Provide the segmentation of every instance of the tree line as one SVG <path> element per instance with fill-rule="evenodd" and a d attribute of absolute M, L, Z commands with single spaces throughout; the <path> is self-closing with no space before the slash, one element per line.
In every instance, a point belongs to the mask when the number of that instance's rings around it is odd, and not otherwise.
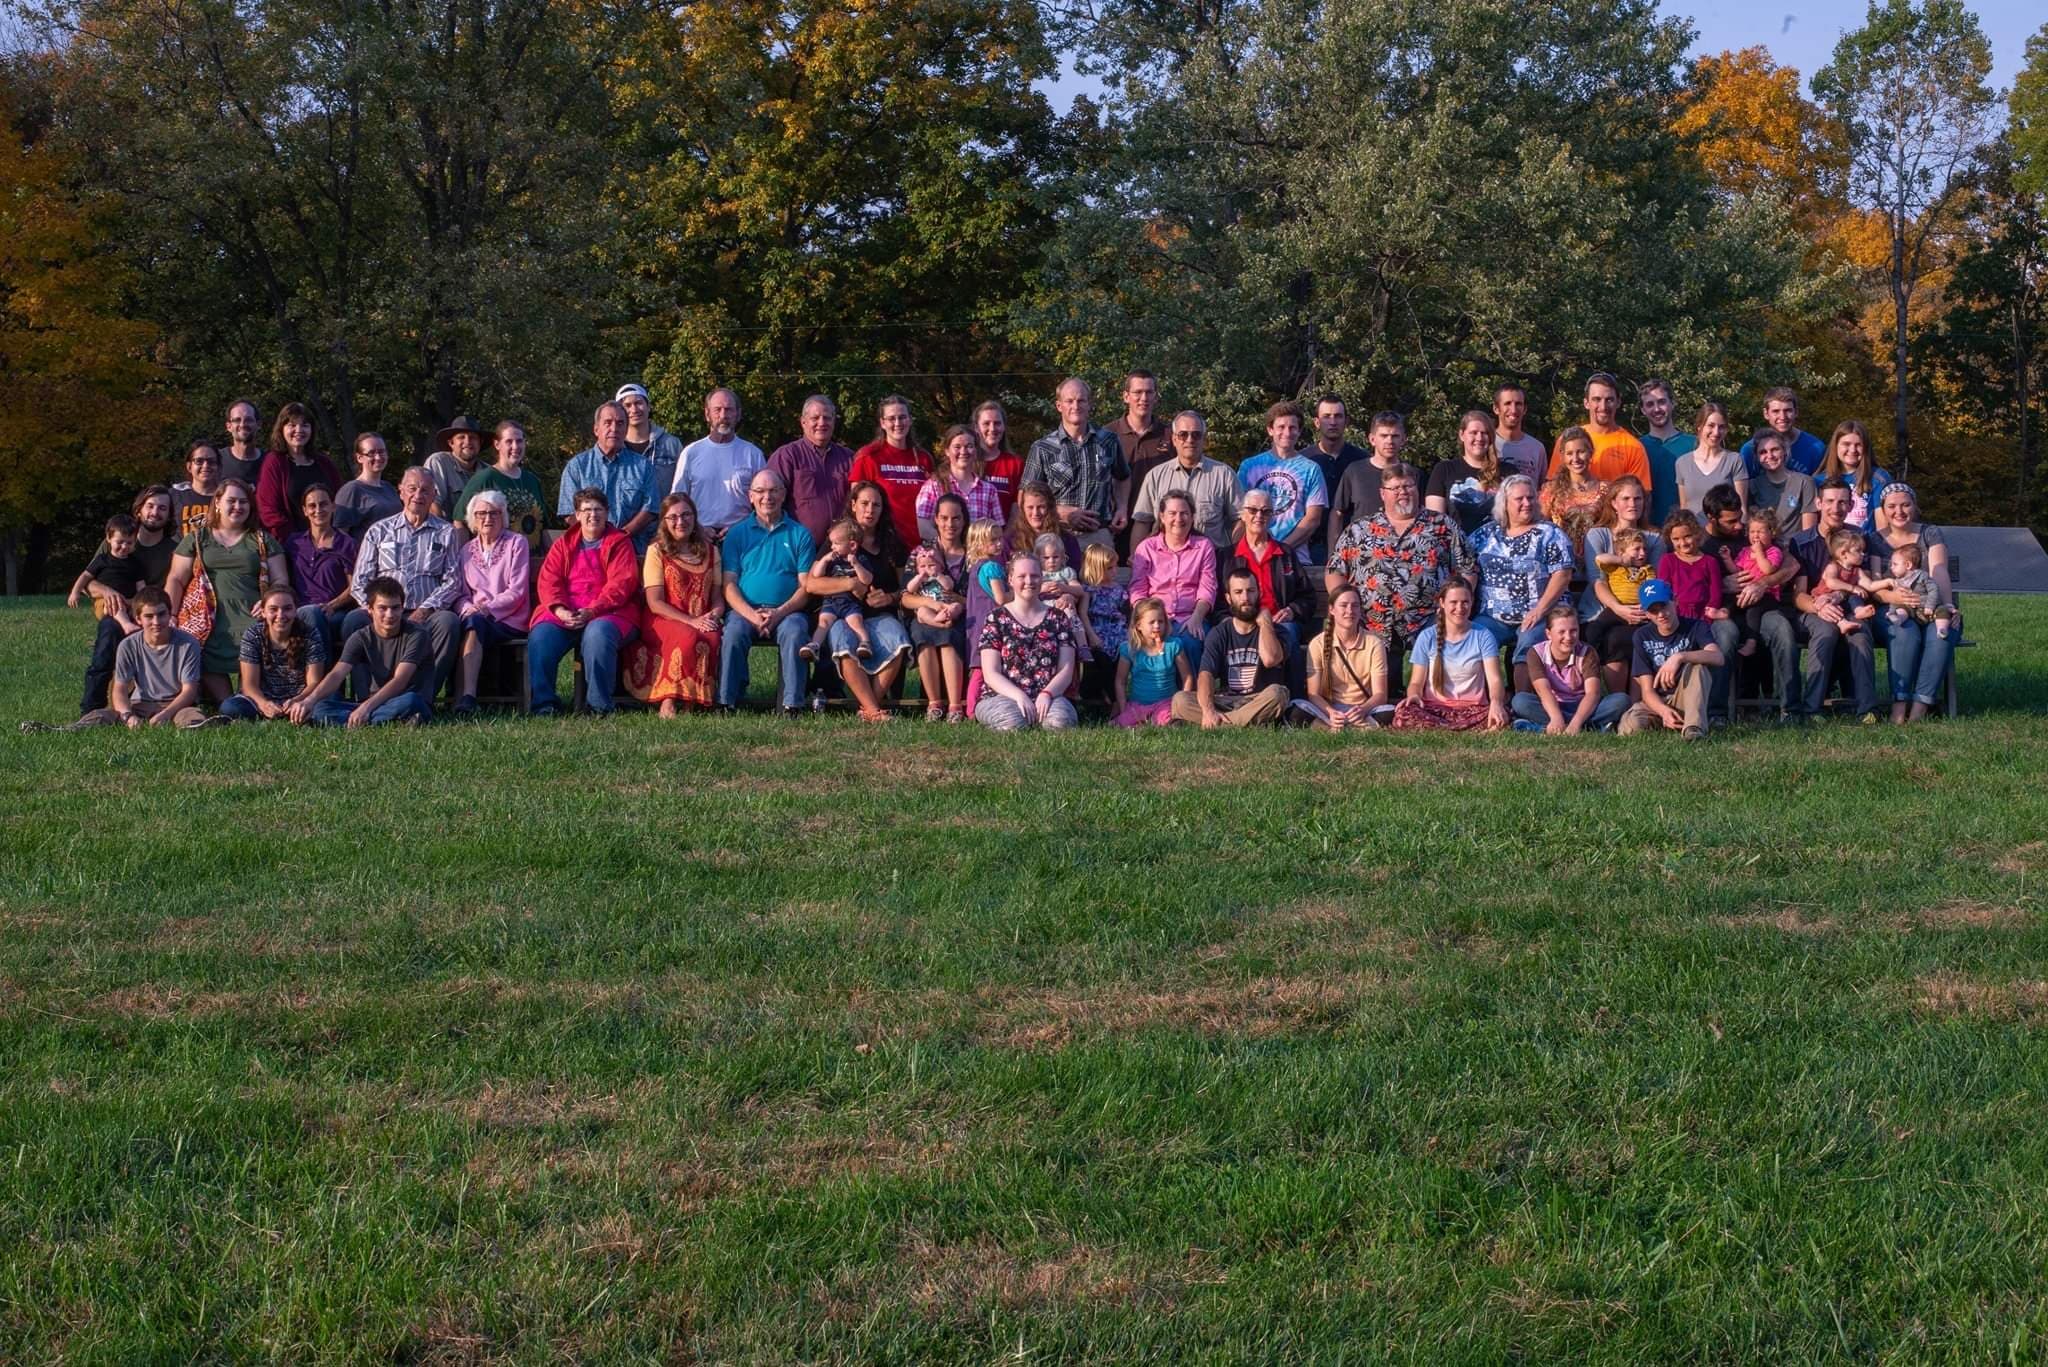
<path fill-rule="evenodd" d="M 1797 385 L 1814 428 L 1854 415 L 1890 435 L 1879 457 L 1915 481 L 1936 520 L 2035 524 L 2048 240 L 2048 27 L 2009 93 L 1990 87 L 1991 52 L 1973 14 L 1952 0 L 1883 0 L 1808 81 L 1761 51 L 1696 54 L 1691 29 L 1647 0 L 1558 0 L 1506 9 L 1480 0 L 1065 0 L 659 3 L 643 0 L 47 0 L 17 4 L 15 49 L 0 71 L 0 433 L 0 531 L 10 587 L 34 587 L 124 490 L 165 473 L 238 394 L 308 403 L 329 451 L 372 429 L 414 458 L 457 412 L 525 420 L 541 467 L 587 444 L 590 407 L 626 377 L 646 382 L 660 420 L 687 432 L 713 383 L 743 394 L 757 439 L 778 439 L 804 393 L 831 392 L 859 431 L 887 393 L 912 397 L 928 440 L 986 396 L 1047 420 L 1058 376 L 1158 372 L 1168 408 L 1202 407 L 1223 454 L 1260 449 L 1259 416 L 1273 400 L 1337 390 L 1355 411 L 1408 413 L 1419 456 L 1448 453 L 1454 416 L 1502 379 L 1526 386 L 1536 426 L 1563 424 L 1588 369 L 1667 377 L 1684 400 L 1721 399 L 1743 414 L 1769 384 Z M 1069 57 L 1104 90 L 1057 113 L 1039 87 Z"/>

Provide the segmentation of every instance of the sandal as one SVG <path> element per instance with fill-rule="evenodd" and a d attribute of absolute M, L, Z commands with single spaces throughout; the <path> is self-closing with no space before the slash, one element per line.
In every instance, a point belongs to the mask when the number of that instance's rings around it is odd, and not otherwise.
<path fill-rule="evenodd" d="M 968 715 L 964 707 L 955 707 L 948 710 L 945 721 L 949 724 L 960 724 L 967 720 Z"/>
<path fill-rule="evenodd" d="M 945 714 L 945 709 L 942 703 L 934 701 L 928 704 L 925 716 L 927 722 L 940 722 Z"/>
<path fill-rule="evenodd" d="M 897 718 L 896 714 L 891 710 L 877 708 L 872 710 L 861 710 L 858 715 L 863 722 L 874 723 L 887 723 L 894 722 Z"/>

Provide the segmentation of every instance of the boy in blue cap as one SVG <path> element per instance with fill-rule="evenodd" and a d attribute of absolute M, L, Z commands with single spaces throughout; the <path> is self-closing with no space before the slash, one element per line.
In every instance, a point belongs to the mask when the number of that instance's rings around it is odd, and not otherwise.
<path fill-rule="evenodd" d="M 1703 740 L 1707 733 L 1707 702 L 1712 671 L 1726 662 L 1705 621 L 1681 617 L 1676 608 L 1670 583 L 1655 577 L 1642 584 L 1638 603 L 1649 619 L 1634 632 L 1631 664 L 1632 690 L 1636 699 L 1616 727 L 1622 736 L 1653 728 L 1679 730 L 1687 741 Z"/>

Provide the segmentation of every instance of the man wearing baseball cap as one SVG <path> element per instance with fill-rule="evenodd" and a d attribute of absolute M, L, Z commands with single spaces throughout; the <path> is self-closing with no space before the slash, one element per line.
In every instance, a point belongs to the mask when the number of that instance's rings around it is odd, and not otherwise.
<path fill-rule="evenodd" d="M 1707 734 L 1707 702 L 1712 671 L 1725 663 L 1706 622 L 1679 616 L 1670 584 L 1659 577 L 1646 581 L 1640 589 L 1639 606 L 1649 619 L 1634 632 L 1631 671 L 1635 701 L 1621 718 L 1616 731 L 1624 736 L 1652 728 L 1679 730 L 1687 741 L 1703 740 Z"/>
<path fill-rule="evenodd" d="M 646 457 L 653 471 L 652 487 L 657 508 L 661 499 L 670 491 L 683 447 L 679 438 L 651 419 L 651 404 L 647 389 L 635 381 L 621 384 L 613 399 L 625 409 L 628 424 L 624 440 L 626 448 Z"/>

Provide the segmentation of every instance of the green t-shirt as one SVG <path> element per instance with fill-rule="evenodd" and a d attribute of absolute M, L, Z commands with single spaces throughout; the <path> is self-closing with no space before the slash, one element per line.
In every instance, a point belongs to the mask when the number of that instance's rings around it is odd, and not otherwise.
<path fill-rule="evenodd" d="M 463 488 L 455 504 L 453 520 L 466 523 L 469 500 L 480 491 L 495 490 L 503 494 L 507 503 L 507 531 L 521 535 L 527 540 L 531 549 L 538 550 L 543 529 L 544 504 L 541 486 L 536 476 L 523 467 L 517 477 L 507 476 L 494 466 L 486 465 L 478 470 Z"/>

